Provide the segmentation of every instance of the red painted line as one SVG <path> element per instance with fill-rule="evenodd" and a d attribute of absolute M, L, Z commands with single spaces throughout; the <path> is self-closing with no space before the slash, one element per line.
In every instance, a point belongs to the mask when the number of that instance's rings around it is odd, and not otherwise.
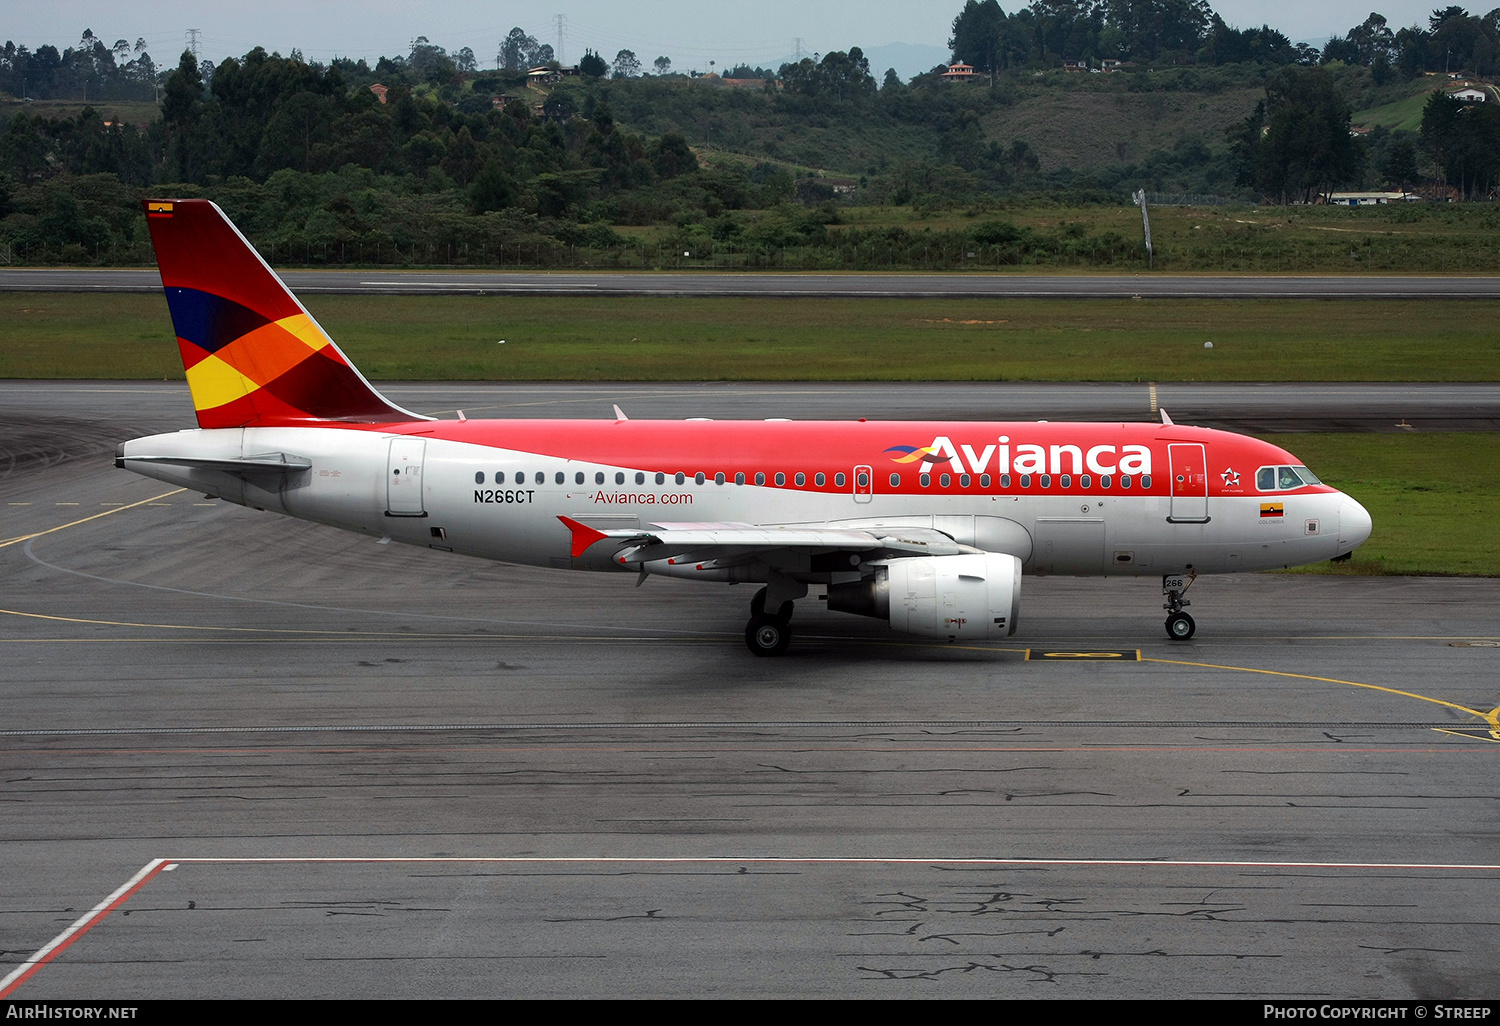
<path fill-rule="evenodd" d="M 63 952 L 112 911 L 120 906 L 171 862 L 165 859 L 154 859 L 87 913 L 73 923 L 46 945 L 40 949 L 0 982 L 0 999 L 5 999 L 43 967 Z"/>

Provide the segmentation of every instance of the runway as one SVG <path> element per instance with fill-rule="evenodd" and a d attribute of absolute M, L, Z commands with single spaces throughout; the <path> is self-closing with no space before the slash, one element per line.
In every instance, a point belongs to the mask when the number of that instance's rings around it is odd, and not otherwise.
<path fill-rule="evenodd" d="M 512 383 L 496 382 L 419 383 L 379 382 L 379 389 L 405 408 L 438 417 L 540 418 L 611 417 L 617 404 L 632 418 L 798 419 L 977 420 L 1018 419 L 1101 421 L 1155 420 L 1163 409 L 1178 423 L 1255 433 L 1298 431 L 1500 431 L 1500 383 L 1237 383 L 829 382 Z M 0 446 L 0 467 L 8 460 L 53 458 L 59 444 L 73 452 L 88 444 L 107 454 L 120 438 L 195 426 L 186 382 L 0 381 Z"/>
<path fill-rule="evenodd" d="M 797 298 L 1154 298 L 1447 299 L 1500 297 L 1500 276 L 1375 276 L 1219 275 L 1191 276 L 1146 274 L 1090 275 L 1025 274 L 1008 272 L 843 274 L 691 271 L 619 273 L 470 270 L 284 270 L 277 273 L 297 294 L 675 296 Z M 157 292 L 161 286 L 157 269 L 101 268 L 0 268 L 0 291 Z"/>
<path fill-rule="evenodd" d="M 192 423 L 184 387 L 175 383 L 0 383 L 0 701 L 0 994 L 22 1000 L 102 998 L 608 996 L 1492 998 L 1500 887 L 1495 841 L 1500 580 L 1253 575 L 1199 580 L 1191 594 L 1200 631 L 1188 644 L 1165 640 L 1158 580 L 1026 579 L 1018 633 L 1004 645 L 952 646 L 905 638 L 874 622 L 799 603 L 793 652 L 783 660 L 756 660 L 740 642 L 749 590 L 514 567 L 391 545 L 208 500 L 112 468 L 115 440 Z M 896 395 L 901 417 L 1007 401 L 1037 411 L 1091 402 L 1140 408 L 1145 387 L 1102 392 L 791 386 L 392 386 L 391 398 L 424 411 L 574 416 L 620 400 L 633 415 L 842 416 Z M 1389 396 L 1332 393 L 1329 408 L 1373 411 Z M 1491 397 L 1431 395 L 1434 410 Z M 1219 395 L 1253 415 L 1254 393 Z M 1266 416 L 1298 408 L 1283 395 Z"/>

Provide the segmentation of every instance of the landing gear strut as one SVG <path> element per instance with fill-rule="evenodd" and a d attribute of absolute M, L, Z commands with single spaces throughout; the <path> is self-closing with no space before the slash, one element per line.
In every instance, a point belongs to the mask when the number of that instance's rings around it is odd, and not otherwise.
<path fill-rule="evenodd" d="M 765 611 L 767 596 L 767 588 L 761 588 L 751 601 L 751 616 L 746 627 L 745 638 L 750 651 L 758 656 L 778 656 L 784 654 L 791 640 L 790 620 L 795 606 L 792 601 L 784 601 L 773 615 Z"/>
<path fill-rule="evenodd" d="M 1188 575 L 1167 575 L 1163 577 L 1163 593 L 1167 599 L 1163 606 L 1168 612 L 1164 627 L 1170 639 L 1182 641 L 1189 640 L 1195 632 L 1195 620 L 1182 609 L 1192 603 L 1182 596 L 1193 582 L 1197 573 L 1190 569 Z"/>

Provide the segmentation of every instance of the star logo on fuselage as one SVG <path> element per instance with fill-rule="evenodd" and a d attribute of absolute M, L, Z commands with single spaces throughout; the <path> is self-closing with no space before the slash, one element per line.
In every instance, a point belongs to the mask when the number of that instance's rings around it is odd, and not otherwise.
<path fill-rule="evenodd" d="M 1240 474 L 1231 467 L 1220 473 L 1225 487 L 1238 487 L 1240 483 Z"/>

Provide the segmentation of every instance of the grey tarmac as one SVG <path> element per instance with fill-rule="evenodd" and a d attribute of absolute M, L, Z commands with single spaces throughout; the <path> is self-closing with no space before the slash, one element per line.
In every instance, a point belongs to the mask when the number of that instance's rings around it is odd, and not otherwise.
<path fill-rule="evenodd" d="M 1200 579 L 1190 594 L 1200 631 L 1188 644 L 1165 640 L 1158 580 L 1026 579 L 1019 632 L 1008 644 L 960 647 L 904 638 L 878 624 L 799 603 L 793 652 L 782 660 L 756 660 L 739 641 L 750 590 L 490 564 L 366 539 L 209 500 L 112 469 L 114 440 L 191 423 L 181 385 L 66 382 L 0 385 L 0 728 L 0 979 L 144 869 L 138 889 L 13 991 L 13 998 L 658 996 L 1491 998 L 1500 931 L 1500 862 L 1495 853 L 1500 580 L 1259 575 Z M 642 415 L 683 415 L 704 397 L 722 414 L 847 416 L 855 394 L 773 386 L 689 394 L 692 386 L 416 386 L 389 389 L 394 399 L 433 412 L 487 404 L 502 414 L 574 415 L 631 395 Z M 935 399 L 916 392 L 900 415 L 930 416 Z"/>
<path fill-rule="evenodd" d="M 468 270 L 283 270 L 277 272 L 297 294 L 636 296 L 888 298 L 1241 298 L 1333 299 L 1367 298 L 1444 299 L 1500 297 L 1500 276 L 1256 275 L 1068 275 L 970 272 L 964 273 L 854 273 L 844 274 L 688 271 L 619 273 L 612 272 Z M 157 292 L 162 286 L 155 268 L 0 268 L 0 291 Z"/>

